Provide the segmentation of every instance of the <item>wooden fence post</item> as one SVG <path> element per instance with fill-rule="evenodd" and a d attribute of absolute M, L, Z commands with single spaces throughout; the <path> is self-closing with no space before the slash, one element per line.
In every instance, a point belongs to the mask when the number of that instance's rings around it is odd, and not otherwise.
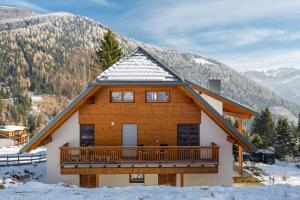
<path fill-rule="evenodd" d="M 9 166 L 9 159 L 7 154 L 7 160 L 6 165 Z"/>
<path fill-rule="evenodd" d="M 19 164 L 20 157 L 19 154 L 17 154 L 18 156 L 18 166 Z"/>
<path fill-rule="evenodd" d="M 31 163 L 32 165 L 33 158 L 33 154 L 31 154 Z"/>

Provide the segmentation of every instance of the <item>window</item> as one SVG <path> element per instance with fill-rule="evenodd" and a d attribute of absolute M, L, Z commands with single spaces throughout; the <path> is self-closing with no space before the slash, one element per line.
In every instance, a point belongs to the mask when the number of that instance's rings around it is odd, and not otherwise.
<path fill-rule="evenodd" d="M 147 91 L 146 94 L 146 101 L 149 102 L 169 102 L 169 92 L 167 91 Z"/>
<path fill-rule="evenodd" d="M 94 125 L 92 124 L 81 124 L 80 127 L 80 146 L 94 146 Z"/>
<path fill-rule="evenodd" d="M 181 146 L 198 146 L 199 144 L 200 137 L 199 134 L 199 125 L 197 124 L 179 124 L 177 125 L 178 137 L 178 145 Z"/>
<path fill-rule="evenodd" d="M 144 183 L 144 174 L 130 174 L 129 177 L 130 175 L 129 179 L 130 177 L 130 183 Z"/>
<path fill-rule="evenodd" d="M 134 102 L 134 92 L 132 91 L 112 91 L 111 94 L 111 102 Z"/>

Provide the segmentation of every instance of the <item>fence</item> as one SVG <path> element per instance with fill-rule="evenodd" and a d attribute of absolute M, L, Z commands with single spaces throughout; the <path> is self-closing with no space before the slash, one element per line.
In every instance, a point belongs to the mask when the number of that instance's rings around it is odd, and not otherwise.
<path fill-rule="evenodd" d="M 45 162 L 47 159 L 46 153 L 37 153 L 33 154 L 20 154 L 4 155 L 0 155 L 0 167 L 6 166 L 10 166 L 23 165 L 37 163 Z"/>

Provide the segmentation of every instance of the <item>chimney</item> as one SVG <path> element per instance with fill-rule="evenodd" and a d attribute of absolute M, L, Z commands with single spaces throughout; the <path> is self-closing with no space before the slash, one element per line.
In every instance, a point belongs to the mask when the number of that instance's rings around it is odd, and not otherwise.
<path fill-rule="evenodd" d="M 219 79 L 211 79 L 209 80 L 208 81 L 208 88 L 209 90 L 218 94 L 222 93 L 221 92 L 221 80 Z"/>

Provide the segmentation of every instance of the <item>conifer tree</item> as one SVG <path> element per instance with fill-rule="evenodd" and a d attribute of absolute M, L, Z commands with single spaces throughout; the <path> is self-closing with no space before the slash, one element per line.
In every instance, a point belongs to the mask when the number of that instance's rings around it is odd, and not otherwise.
<path fill-rule="evenodd" d="M 296 136 L 294 130 L 289 124 L 287 119 L 279 119 L 276 126 L 276 131 L 275 150 L 275 154 L 277 158 L 282 159 L 286 156 L 292 156 L 296 155 L 297 151 L 297 143 Z"/>
<path fill-rule="evenodd" d="M 105 33 L 104 37 L 105 38 L 100 40 L 100 44 L 98 49 L 96 52 L 95 60 L 96 64 L 96 65 L 100 66 L 102 70 L 106 70 L 108 68 L 120 59 L 123 55 L 122 49 L 119 44 L 114 33 L 110 30 L 108 30 L 107 33 Z"/>
<path fill-rule="evenodd" d="M 300 134 L 300 112 L 298 115 L 298 119 L 297 130 L 299 136 Z"/>
<path fill-rule="evenodd" d="M 260 149 L 263 148 L 262 143 L 262 142 L 261 138 L 259 134 L 254 134 L 251 141 L 253 145 L 254 145 L 258 148 Z"/>
<path fill-rule="evenodd" d="M 260 112 L 254 119 L 252 126 L 252 134 L 257 134 L 260 136 L 261 140 L 261 148 L 266 148 L 272 146 L 273 146 L 275 134 L 275 123 L 273 122 L 272 115 L 268 108 L 266 108 Z"/>

